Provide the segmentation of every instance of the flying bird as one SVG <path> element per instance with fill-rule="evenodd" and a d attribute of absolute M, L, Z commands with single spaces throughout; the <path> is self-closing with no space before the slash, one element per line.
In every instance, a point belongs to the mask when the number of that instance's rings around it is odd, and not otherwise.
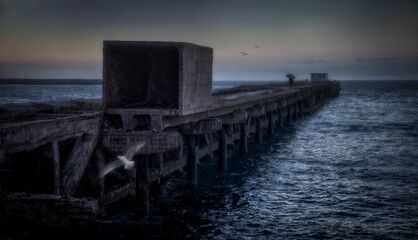
<path fill-rule="evenodd" d="M 135 166 L 135 162 L 131 160 L 136 153 L 145 145 L 145 141 L 139 141 L 139 142 L 130 147 L 125 154 L 126 155 L 121 156 L 117 156 L 117 160 L 111 162 L 105 166 L 100 175 L 100 177 L 103 177 L 116 168 L 124 165 L 124 168 L 127 170 L 132 168 Z"/>
<path fill-rule="evenodd" d="M 254 45 L 256 48 L 260 48 L 258 45 L 254 44 Z"/>
<path fill-rule="evenodd" d="M 240 53 L 244 56 L 249 55 L 249 53 L 243 52 Z"/>

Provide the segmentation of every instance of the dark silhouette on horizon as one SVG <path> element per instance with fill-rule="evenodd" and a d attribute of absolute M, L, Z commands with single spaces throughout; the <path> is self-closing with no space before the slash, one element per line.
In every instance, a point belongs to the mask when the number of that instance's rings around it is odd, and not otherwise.
<path fill-rule="evenodd" d="M 287 74 L 286 76 L 289 80 L 289 84 L 292 89 L 293 85 L 293 84 L 295 77 L 296 79 L 295 75 L 291 74 Z"/>

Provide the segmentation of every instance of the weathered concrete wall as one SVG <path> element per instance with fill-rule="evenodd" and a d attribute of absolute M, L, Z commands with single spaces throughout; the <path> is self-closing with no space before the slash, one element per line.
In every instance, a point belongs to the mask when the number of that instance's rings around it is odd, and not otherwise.
<path fill-rule="evenodd" d="M 169 151 L 179 147 L 183 143 L 182 136 L 178 132 L 174 131 L 167 131 L 159 133 L 155 132 L 155 133 L 148 131 L 136 131 L 132 132 L 114 132 L 104 133 L 102 136 L 102 140 L 103 146 L 107 148 L 111 153 L 116 154 L 122 155 L 126 152 L 128 148 L 140 141 L 145 141 L 145 146 L 137 151 L 138 154 L 148 154 L 168 152 Z"/>
<path fill-rule="evenodd" d="M 180 70 L 180 110 L 179 115 L 185 115 L 206 110 L 212 103 L 212 72 L 213 52 L 213 48 L 204 47 L 190 44 L 186 44 L 182 46 L 181 57 L 182 67 Z"/>
<path fill-rule="evenodd" d="M 11 123 L 0 127 L 0 148 L 7 148 L 9 153 L 17 152 L 25 150 L 29 150 L 35 148 L 52 141 L 62 141 L 72 137 L 80 136 L 84 134 L 92 134 L 98 132 L 100 127 L 101 113 L 95 112 L 95 113 L 75 115 L 75 114 L 53 119 L 28 121 L 24 122 Z"/>
<path fill-rule="evenodd" d="M 212 91 L 212 73 L 213 49 L 188 43 L 170 42 L 141 42 L 119 41 L 105 41 L 103 51 L 104 58 L 103 75 L 103 100 L 105 108 L 132 108 L 177 109 L 180 115 L 202 111 L 211 105 Z"/>

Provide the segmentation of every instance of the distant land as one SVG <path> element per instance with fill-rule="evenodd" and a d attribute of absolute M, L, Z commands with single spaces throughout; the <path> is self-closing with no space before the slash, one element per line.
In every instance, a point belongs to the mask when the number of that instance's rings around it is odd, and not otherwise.
<path fill-rule="evenodd" d="M 0 79 L 0 84 L 16 84 L 37 85 L 101 85 L 103 80 L 99 79 Z"/>

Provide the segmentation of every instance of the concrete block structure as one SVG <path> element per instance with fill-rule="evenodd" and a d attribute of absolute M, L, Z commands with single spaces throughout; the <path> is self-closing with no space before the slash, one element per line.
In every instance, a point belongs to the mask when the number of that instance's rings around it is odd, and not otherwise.
<path fill-rule="evenodd" d="M 329 80 L 328 78 L 328 74 L 326 73 L 311 73 L 311 82 L 324 82 Z"/>
<path fill-rule="evenodd" d="M 155 42 L 133 41 L 104 41 L 103 54 L 103 101 L 105 109 L 152 109 L 169 110 L 167 115 L 185 115 L 207 110 L 212 105 L 212 73 L 213 49 L 184 42 Z"/>

